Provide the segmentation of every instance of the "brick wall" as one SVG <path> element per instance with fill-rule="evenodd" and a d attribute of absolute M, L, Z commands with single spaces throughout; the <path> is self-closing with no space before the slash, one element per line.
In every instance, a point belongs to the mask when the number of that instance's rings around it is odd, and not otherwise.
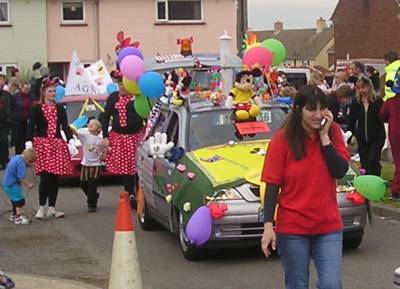
<path fill-rule="evenodd" d="M 335 49 L 335 59 L 344 59 L 349 52 L 350 58 L 382 58 L 385 53 L 391 50 L 400 53 L 400 1 L 394 0 L 340 0 L 332 17 L 334 25 Z"/>

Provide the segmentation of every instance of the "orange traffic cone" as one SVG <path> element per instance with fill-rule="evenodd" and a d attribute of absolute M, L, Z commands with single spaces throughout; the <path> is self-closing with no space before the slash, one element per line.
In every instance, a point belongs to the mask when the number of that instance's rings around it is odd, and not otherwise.
<path fill-rule="evenodd" d="M 121 192 L 116 217 L 116 222 L 112 256 L 112 260 L 109 284 L 109 289 L 142 289 L 142 284 L 138 259 L 137 249 L 131 212 L 129 197 L 127 192 Z"/>

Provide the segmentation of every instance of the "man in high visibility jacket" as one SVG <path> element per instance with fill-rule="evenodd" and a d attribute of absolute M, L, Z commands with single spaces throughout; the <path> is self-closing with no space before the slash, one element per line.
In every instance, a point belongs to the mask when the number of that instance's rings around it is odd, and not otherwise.
<path fill-rule="evenodd" d="M 397 71 L 400 67 L 400 59 L 398 59 L 398 56 L 396 52 L 390 51 L 384 55 L 385 65 L 386 63 L 385 69 L 385 90 L 384 99 L 385 101 L 390 98 L 395 96 L 395 93 L 393 93 L 392 89 L 386 85 L 387 81 L 394 81 L 395 76 Z"/>

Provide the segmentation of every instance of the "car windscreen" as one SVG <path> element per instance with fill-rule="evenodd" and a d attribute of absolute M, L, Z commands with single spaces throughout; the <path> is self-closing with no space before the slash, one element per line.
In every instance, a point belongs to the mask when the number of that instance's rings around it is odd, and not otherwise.
<path fill-rule="evenodd" d="M 290 86 L 296 87 L 300 87 L 306 85 L 307 83 L 307 75 L 304 73 L 290 73 L 292 72 L 287 73 L 285 72 L 286 77 L 288 82 Z"/>
<path fill-rule="evenodd" d="M 235 135 L 236 131 L 233 115 L 231 110 L 217 110 L 198 112 L 192 112 L 190 116 L 190 120 L 188 132 L 188 141 L 190 150 L 200 149 L 199 148 L 229 143 L 229 141 L 237 141 L 235 142 L 254 140 L 261 140 L 270 139 L 274 133 L 281 127 L 287 115 L 280 107 L 274 107 L 272 108 L 263 108 L 257 117 L 257 121 L 264 121 L 268 126 L 270 131 L 267 133 L 258 133 L 253 136 L 244 136 L 242 140 L 238 140 L 237 136 Z"/>
<path fill-rule="evenodd" d="M 71 123 L 78 118 L 84 104 L 83 102 L 69 102 L 63 105 L 66 109 L 69 123 Z M 98 108 L 93 104 L 88 103 L 85 107 L 82 114 L 87 116 L 89 118 L 93 117 L 97 119 L 99 119 L 100 112 Z M 104 101 L 98 101 L 98 105 L 99 103 L 103 108 L 105 104 L 105 102 Z"/>

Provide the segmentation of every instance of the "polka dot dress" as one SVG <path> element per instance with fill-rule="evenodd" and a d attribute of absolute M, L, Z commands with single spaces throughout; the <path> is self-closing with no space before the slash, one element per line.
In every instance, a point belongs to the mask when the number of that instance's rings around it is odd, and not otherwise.
<path fill-rule="evenodd" d="M 52 173 L 58 175 L 72 175 L 72 166 L 70 156 L 66 142 L 60 138 L 56 138 L 57 124 L 57 109 L 55 104 L 51 105 L 42 104 L 41 108 L 48 125 L 47 133 L 47 137 L 33 137 L 33 146 L 36 153 L 35 172 L 37 174 L 44 172 Z"/>
<path fill-rule="evenodd" d="M 118 101 L 115 103 L 115 107 L 118 112 L 119 120 L 120 127 L 126 127 L 127 125 L 127 111 L 126 107 L 128 102 L 131 100 L 131 96 L 120 96 Z"/>
<path fill-rule="evenodd" d="M 106 162 L 106 169 L 111 173 L 119 175 L 134 175 L 136 172 L 136 154 L 137 146 L 142 139 L 144 131 L 142 130 L 135 134 L 129 135 L 120 134 L 113 131 L 111 131 L 109 135 L 110 145 L 111 150 L 107 153 Z"/>

